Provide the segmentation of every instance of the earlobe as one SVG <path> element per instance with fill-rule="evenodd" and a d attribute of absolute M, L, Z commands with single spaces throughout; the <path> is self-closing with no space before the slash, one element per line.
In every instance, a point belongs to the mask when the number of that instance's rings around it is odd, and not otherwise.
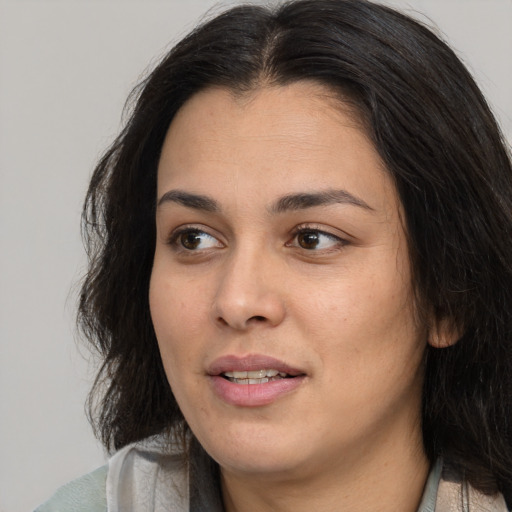
<path fill-rule="evenodd" d="M 433 321 L 429 329 L 428 343 L 435 348 L 446 348 L 455 344 L 462 337 L 462 330 L 457 326 L 452 318 L 443 317 Z"/>

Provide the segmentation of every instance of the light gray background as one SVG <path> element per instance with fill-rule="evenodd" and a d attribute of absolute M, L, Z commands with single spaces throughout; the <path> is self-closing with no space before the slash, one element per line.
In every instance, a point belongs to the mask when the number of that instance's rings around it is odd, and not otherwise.
<path fill-rule="evenodd" d="M 145 69 L 200 19 L 202 13 L 217 3 L 212 0 L 125 1 L 104 0 L 100 1 L 0 0 L 0 441 L 0 512 L 18 512 L 30 510 L 47 497 L 61 484 L 104 463 L 103 450 L 93 438 L 82 407 L 95 371 L 86 350 L 78 349 L 74 326 L 77 284 L 85 263 L 79 233 L 80 210 L 89 175 L 97 158 L 118 131 L 124 100 Z M 471 69 L 487 95 L 510 141 L 512 136 L 512 0 L 390 0 L 386 3 L 425 13 L 437 24 Z"/>

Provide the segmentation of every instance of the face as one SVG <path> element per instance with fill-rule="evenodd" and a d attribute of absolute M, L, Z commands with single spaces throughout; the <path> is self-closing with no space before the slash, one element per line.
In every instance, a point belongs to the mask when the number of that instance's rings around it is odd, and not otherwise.
<path fill-rule="evenodd" d="M 396 190 L 376 151 L 355 119 L 321 85 L 298 83 L 283 87 L 263 88 L 241 98 L 220 87 L 195 94 L 178 112 L 167 133 L 158 170 L 157 240 L 150 289 L 151 313 L 167 378 L 184 416 L 200 442 L 226 473 L 257 475 L 305 475 L 323 470 L 335 471 L 337 465 L 382 451 L 419 435 L 422 370 L 426 333 L 416 322 L 408 252 Z"/>

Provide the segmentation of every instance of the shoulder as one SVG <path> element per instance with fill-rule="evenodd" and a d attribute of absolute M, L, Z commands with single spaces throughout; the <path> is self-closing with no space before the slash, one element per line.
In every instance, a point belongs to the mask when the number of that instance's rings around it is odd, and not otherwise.
<path fill-rule="evenodd" d="M 107 512 L 106 487 L 106 480 L 109 466 L 105 465 L 63 486 L 46 502 L 37 508 L 35 512 L 67 512 L 71 510 L 75 512 Z"/>
<path fill-rule="evenodd" d="M 463 511 L 470 510 L 476 512 L 509 512 L 508 508 L 503 495 L 498 492 L 495 494 L 487 494 L 473 487 L 464 477 L 461 470 L 451 464 L 448 460 L 443 466 L 442 472 L 438 487 L 435 511 Z"/>
<path fill-rule="evenodd" d="M 172 504 L 173 510 L 180 511 L 189 510 L 191 502 L 202 505 L 196 509 L 214 512 L 222 512 L 222 502 L 219 497 L 218 486 L 212 475 L 209 458 L 202 449 L 195 450 L 163 435 L 159 435 L 133 443 L 122 448 L 110 458 L 108 464 L 60 488 L 51 499 L 39 507 L 35 512 L 102 512 L 113 511 L 118 512 L 135 511 L 139 512 L 153 510 L 149 504 L 157 502 Z M 189 471 L 192 466 L 195 474 L 192 496 L 190 492 Z M 194 482 L 199 476 L 200 482 Z"/>

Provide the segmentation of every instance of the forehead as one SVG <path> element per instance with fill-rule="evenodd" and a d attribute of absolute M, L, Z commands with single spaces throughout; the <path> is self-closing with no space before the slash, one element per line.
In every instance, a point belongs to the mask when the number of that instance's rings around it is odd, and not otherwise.
<path fill-rule="evenodd" d="M 313 189 L 330 188 L 344 188 L 357 195 L 366 197 L 365 201 L 384 209 L 397 206 L 396 194 L 392 181 L 372 143 L 367 136 L 353 107 L 343 102 L 330 90 L 316 83 L 300 82 L 285 86 L 264 87 L 241 95 L 224 88 L 210 88 L 197 93 L 181 107 L 170 126 L 162 150 L 158 175 L 158 196 L 175 187 L 186 188 L 198 193 L 226 195 L 235 190 L 238 196 L 257 190 L 263 195 L 280 195 Z"/>
<path fill-rule="evenodd" d="M 285 138 L 313 143 L 317 138 L 320 127 L 328 120 L 333 124 L 345 125 L 364 132 L 359 114 L 354 106 L 347 101 L 343 101 L 333 90 L 313 81 L 300 81 L 288 85 L 262 87 L 246 92 L 241 92 L 219 87 L 211 87 L 194 94 L 178 111 L 169 128 L 168 137 L 185 137 L 192 140 L 201 138 L 208 133 L 214 137 L 218 135 L 231 135 L 234 142 L 245 137 L 253 138 L 259 128 L 264 128 L 262 135 L 266 135 L 269 139 L 274 135 L 280 137 L 283 143 Z"/>

